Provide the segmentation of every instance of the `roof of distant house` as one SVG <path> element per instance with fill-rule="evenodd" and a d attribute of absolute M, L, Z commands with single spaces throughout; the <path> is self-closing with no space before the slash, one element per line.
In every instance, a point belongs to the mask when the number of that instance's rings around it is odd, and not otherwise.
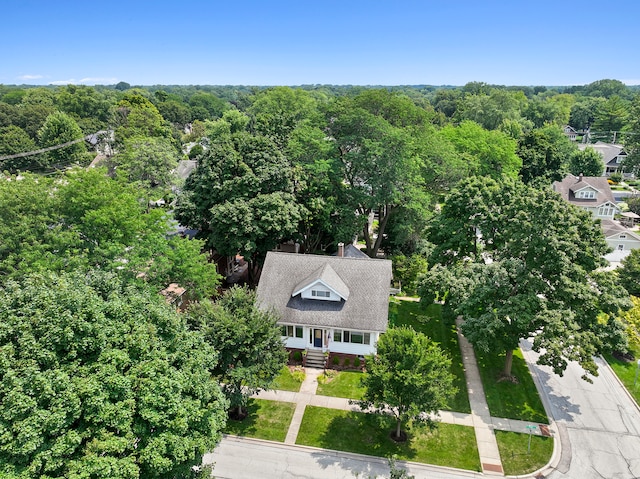
<path fill-rule="evenodd" d="M 557 181 L 553 183 L 553 189 L 561 195 L 566 200 L 575 205 L 583 207 L 596 207 L 604 203 L 609 202 L 615 205 L 616 203 L 609 184 L 606 177 L 589 177 L 569 175 L 561 181 Z M 576 192 L 589 187 L 597 191 L 598 193 L 595 198 L 577 198 L 575 194 Z"/>
<path fill-rule="evenodd" d="M 389 292 L 391 277 L 391 261 L 375 259 L 358 259 L 347 257 L 327 256 L 269 252 L 266 258 L 257 291 L 258 300 L 262 308 L 274 308 L 280 316 L 283 323 L 369 331 L 383 331 L 387 329 Z M 309 299 L 303 299 L 299 293 L 300 288 L 311 284 L 317 280 L 327 281 L 348 297 L 339 301 L 328 301 Z"/>
<path fill-rule="evenodd" d="M 621 154 L 625 154 L 623 145 L 615 144 L 610 144 L 599 141 L 594 144 L 579 144 L 578 146 L 580 150 L 584 150 L 589 147 L 593 148 L 595 150 L 603 156 L 603 161 L 605 165 L 611 163 L 615 163 L 615 158 Z"/>

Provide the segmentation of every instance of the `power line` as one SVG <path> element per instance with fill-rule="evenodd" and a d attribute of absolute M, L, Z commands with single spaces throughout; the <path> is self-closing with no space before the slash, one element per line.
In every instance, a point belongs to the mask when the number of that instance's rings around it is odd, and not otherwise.
<path fill-rule="evenodd" d="M 91 134 L 85 136 L 85 137 L 70 141 L 65 143 L 44 148 L 32 151 L 14 154 L 12 155 L 0 156 L 0 161 L 16 158 L 25 157 L 43 153 L 67 147 L 74 144 L 84 141 L 89 141 L 93 138 L 99 136 L 97 135 L 108 133 L 107 131 L 98 131 L 98 132 Z"/>

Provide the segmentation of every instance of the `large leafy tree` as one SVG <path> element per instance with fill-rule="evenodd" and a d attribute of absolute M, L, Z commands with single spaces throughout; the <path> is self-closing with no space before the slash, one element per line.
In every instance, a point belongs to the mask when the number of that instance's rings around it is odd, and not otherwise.
<path fill-rule="evenodd" d="M 598 374 L 592 355 L 622 344 L 620 324 L 614 319 L 619 310 L 629 306 L 627 293 L 617 286 L 610 276 L 599 272 L 608 248 L 601 231 L 589 213 L 562 200 L 560 196 L 550 190 L 539 190 L 513 180 L 499 182 L 486 178 L 471 178 L 463 182 L 447 199 L 440 214 L 430 228 L 430 239 L 436 246 L 431 262 L 446 266 L 433 268 L 422 283 L 421 296 L 432 298 L 435 292 L 448 292 L 447 301 L 455 313 L 465 316 L 464 333 L 474 345 L 484 350 L 502 350 L 506 352 L 504 374 L 510 376 L 512 354 L 520 339 L 533 335 L 533 349 L 542 352 L 539 362 L 552 367 L 560 375 L 570 360 L 578 361 L 588 374 Z"/>
<path fill-rule="evenodd" d="M 469 163 L 468 171 L 473 175 L 489 176 L 495 178 L 499 178 L 503 175 L 513 177 L 517 176 L 522 166 L 522 161 L 516 154 L 516 141 L 510 138 L 504 133 L 498 130 L 492 131 L 486 130 L 476 123 L 471 121 L 463 121 L 458 127 L 447 126 L 442 129 L 442 133 L 455 147 L 459 155 L 463 156 Z"/>
<path fill-rule="evenodd" d="M 199 333 L 188 331 L 185 319 L 152 293 L 123 287 L 114 277 L 103 273 L 30 276 L 18 282 L 8 281 L 0 290 L 0 315 L 2 319 L 0 342 L 0 467 L 4 478 L 61 478 L 78 477 L 135 479 L 140 478 L 193 478 L 192 467 L 201 463 L 202 455 L 216 445 L 225 422 L 226 401 L 211 373 L 217 355 Z"/>
<path fill-rule="evenodd" d="M 132 281 L 140 281 L 140 277 L 158 289 L 164 288 L 168 283 L 177 282 L 189 288 L 189 293 L 198 298 L 213 295 L 219 279 L 214 267 L 201 252 L 202 242 L 176 236 L 168 240 L 169 224 L 164 212 L 159 210 L 146 211 L 133 189 L 110 178 L 100 169 L 70 171 L 58 178 L 45 178 L 25 175 L 19 180 L 14 177 L 0 183 L 0 203 L 6 206 L 0 218 L 0 233 L 4 236 L 0 248 L 0 271 L 4 276 L 19 277 L 34 271 L 54 271 L 99 269 L 116 272 L 120 276 Z"/>
<path fill-rule="evenodd" d="M 229 400 L 233 415 L 243 419 L 248 399 L 252 394 L 269 387 L 286 362 L 287 354 L 281 339 L 281 329 L 276 323 L 278 318 L 274 313 L 260 309 L 256 303 L 256 293 L 245 288 L 233 287 L 224 294 L 215 304 L 207 301 L 194 304 L 188 311 L 191 324 L 203 333 L 206 341 L 219 353 L 219 359 L 213 371 L 223 385 L 223 389 Z"/>
<path fill-rule="evenodd" d="M 622 266 L 617 271 L 621 285 L 633 296 L 640 297 L 640 249 L 634 249 L 622 261 Z"/>
<path fill-rule="evenodd" d="M 344 204 L 357 214 L 366 246 L 367 254 L 373 258 L 381 246 L 390 217 L 403 207 L 421 211 L 426 216 L 429 199 L 423 174 L 424 163 L 413 142 L 414 133 L 422 127 L 428 117 L 412 110 L 421 110 L 404 98 L 387 93 L 380 93 L 379 96 L 370 94 L 352 99 L 344 99 L 336 103 L 328 112 L 328 133 L 333 143 L 333 160 L 340 173 L 341 182 L 338 186 Z M 377 215 L 377 235 L 374 235 L 372 224 Z M 414 128 L 403 124 L 412 123 Z"/>
<path fill-rule="evenodd" d="M 439 410 L 447 407 L 447 403 L 455 393 L 450 367 L 451 361 L 436 344 L 423 334 L 406 327 L 390 328 L 377 342 L 377 354 L 367 359 L 366 367 L 367 371 L 362 380 L 365 392 L 362 400 L 355 402 L 364 410 L 372 409 L 379 414 L 392 414 L 396 420 L 396 428 L 393 434 L 397 441 L 402 440 L 402 425 L 408 421 L 420 422 L 424 421 L 431 427 L 435 426 L 432 415 L 437 414 Z"/>
<path fill-rule="evenodd" d="M 57 112 L 48 116 L 42 127 L 38 132 L 38 142 L 41 147 L 47 147 L 59 145 L 81 139 L 84 135 L 74 119 L 62 112 Z M 46 155 L 49 159 L 50 163 L 64 165 L 74 162 L 78 162 L 82 160 L 86 149 L 84 142 L 81 141 L 65 147 L 47 152 Z"/>
<path fill-rule="evenodd" d="M 216 131 L 216 136 L 211 138 L 209 147 L 200 160 L 197 167 L 187 180 L 175 214 L 180 223 L 200 230 L 210 246 L 222 254 L 230 256 L 240 253 L 252 264 L 252 272 L 256 276 L 267 252 L 272 249 L 281 241 L 288 239 L 296 232 L 303 212 L 294 195 L 295 186 L 293 172 L 289 161 L 269 138 L 252 135 L 245 130 L 246 122 L 239 121 L 245 116 L 233 111 L 211 126 L 210 130 Z"/>
<path fill-rule="evenodd" d="M 569 172 L 576 176 L 582 175 L 587 176 L 601 176 L 604 171 L 604 165 L 602 156 L 594 149 L 590 147 L 585 148 L 587 149 L 574 151 L 570 158 L 569 165 Z"/>
<path fill-rule="evenodd" d="M 520 175 L 524 183 L 544 186 L 548 186 L 554 181 L 559 181 L 565 176 L 571 156 L 576 148 L 557 125 L 548 125 L 541 128 L 535 129 L 525 134 L 519 141 L 517 152 L 522 160 L 522 167 L 520 171 Z"/>
<path fill-rule="evenodd" d="M 33 151 L 37 149 L 36 144 L 22 128 L 14 125 L 4 127 L 0 127 L 0 157 L 13 155 Z M 31 155 L 26 157 L 8 158 L 0 161 L 0 170 L 14 173 L 19 170 L 23 170 L 39 166 L 42 159 L 41 155 Z"/>

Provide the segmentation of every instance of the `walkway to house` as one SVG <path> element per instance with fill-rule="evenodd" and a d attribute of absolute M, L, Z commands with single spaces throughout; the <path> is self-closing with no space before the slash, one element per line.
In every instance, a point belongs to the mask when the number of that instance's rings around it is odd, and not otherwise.
<path fill-rule="evenodd" d="M 471 409 L 471 414 L 447 411 L 440 411 L 439 418 L 440 422 L 474 427 L 479 455 L 483 473 L 487 475 L 504 475 L 494 430 L 512 431 L 522 433 L 529 433 L 530 422 L 501 418 L 492 417 L 489 412 L 473 348 L 466 339 L 458 332 L 459 342 L 462 354 L 468 393 Z M 305 368 L 306 377 L 302 384 L 299 392 L 272 390 L 259 392 L 254 397 L 262 399 L 296 403 L 296 408 L 285 439 L 285 444 L 295 445 L 305 409 L 307 405 L 352 411 L 361 411 L 357 406 L 349 404 L 349 399 L 317 395 L 318 377 L 324 371 L 313 368 Z M 533 434 L 540 435 L 549 431 L 549 426 L 535 428 Z"/>

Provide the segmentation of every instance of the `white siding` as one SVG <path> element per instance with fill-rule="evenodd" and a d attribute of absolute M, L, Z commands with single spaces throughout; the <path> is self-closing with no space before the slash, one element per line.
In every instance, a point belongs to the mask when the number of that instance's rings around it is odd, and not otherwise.
<path fill-rule="evenodd" d="M 301 292 L 301 296 L 303 299 L 307 299 L 329 301 L 339 301 L 341 300 L 340 296 L 339 296 L 332 291 L 321 283 L 318 282 L 307 288 Z M 327 293 L 330 295 L 328 297 L 318 296 L 313 294 L 314 291 L 323 293 Z"/>

